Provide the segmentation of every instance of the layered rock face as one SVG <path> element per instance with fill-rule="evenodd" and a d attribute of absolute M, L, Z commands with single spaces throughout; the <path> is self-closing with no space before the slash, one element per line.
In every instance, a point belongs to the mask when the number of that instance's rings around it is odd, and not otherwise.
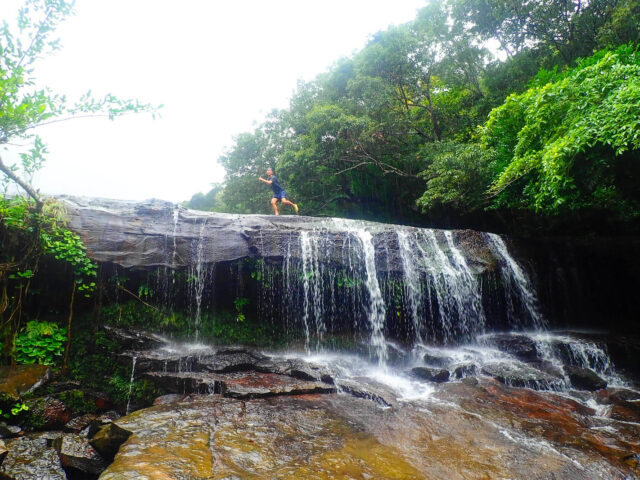
<path fill-rule="evenodd" d="M 353 240 L 353 232 L 367 230 L 372 236 L 372 243 L 376 251 L 376 265 L 379 270 L 404 271 L 397 234 L 399 229 L 414 233 L 421 229 L 370 222 L 300 216 L 241 215 L 194 211 L 159 199 L 137 202 L 63 196 L 59 198 L 65 204 L 70 228 L 81 236 L 92 258 L 99 262 L 109 262 L 125 267 L 147 268 L 161 266 L 179 269 L 199 262 L 205 264 L 235 261 L 247 257 L 280 260 L 285 256 L 300 260 L 304 255 L 300 237 L 304 232 L 323 237 L 324 259 L 342 264 L 358 246 Z M 453 231 L 454 240 L 477 273 L 495 268 L 499 260 L 491 250 L 483 233 L 466 230 Z M 445 238 L 437 238 L 438 243 L 447 249 Z"/>

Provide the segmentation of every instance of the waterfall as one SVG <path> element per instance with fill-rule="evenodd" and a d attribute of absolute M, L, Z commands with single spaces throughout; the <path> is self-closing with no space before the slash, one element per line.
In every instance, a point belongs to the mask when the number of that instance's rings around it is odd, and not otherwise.
<path fill-rule="evenodd" d="M 179 209 L 177 206 L 173 211 L 173 228 L 172 232 L 173 246 L 171 258 L 171 262 L 170 263 L 172 268 L 175 268 L 175 263 L 177 251 L 177 232 L 179 216 Z"/>
<path fill-rule="evenodd" d="M 537 296 L 526 273 L 522 268 L 510 254 L 504 241 L 498 234 L 488 233 L 487 236 L 495 251 L 505 264 L 506 268 L 501 268 L 500 271 L 506 289 L 512 288 L 514 284 L 519 297 L 527 311 L 530 318 L 535 329 L 543 329 L 546 325 L 546 321 L 539 312 Z"/>
<path fill-rule="evenodd" d="M 322 233 L 315 231 L 311 232 L 304 231 L 300 233 L 300 245 L 302 261 L 303 289 L 303 320 L 305 332 L 305 349 L 310 353 L 310 331 L 309 324 L 312 317 L 315 326 L 316 344 L 316 350 L 319 349 L 325 330 L 324 318 L 325 314 L 324 301 L 325 287 L 324 283 L 325 275 L 321 262 L 321 256 L 324 252 L 323 244 L 321 246 Z"/>
<path fill-rule="evenodd" d="M 200 228 L 198 240 L 196 246 L 195 264 L 190 267 L 190 280 L 193 285 L 193 292 L 195 307 L 194 326 L 196 343 L 199 339 L 202 302 L 203 291 L 206 283 L 207 271 L 203 262 L 205 241 L 204 238 L 204 232 L 207 222 L 205 217 Z"/>
<path fill-rule="evenodd" d="M 127 416 L 130 412 L 130 403 L 132 392 L 135 374 L 135 369 L 136 365 L 137 357 L 135 354 L 132 358 L 132 367 L 130 379 L 130 383 L 128 393 L 126 409 Z"/>
<path fill-rule="evenodd" d="M 369 294 L 368 317 L 371 329 L 371 344 L 378 359 L 378 364 L 385 367 L 387 359 L 387 346 L 384 334 L 384 325 L 386 314 L 385 305 L 377 276 L 375 260 L 375 251 L 371 233 L 363 228 L 358 228 L 355 233 L 361 244 L 364 263 L 366 274 L 366 280 L 365 284 Z"/>
<path fill-rule="evenodd" d="M 403 285 L 405 298 L 408 300 L 416 339 L 417 342 L 423 342 L 422 328 L 423 320 L 421 313 L 424 300 L 423 282 L 419 268 L 422 262 L 415 257 L 415 248 L 412 248 L 409 232 L 405 229 L 399 229 L 397 233 L 399 247 L 399 251 L 403 266 L 404 280 Z"/>

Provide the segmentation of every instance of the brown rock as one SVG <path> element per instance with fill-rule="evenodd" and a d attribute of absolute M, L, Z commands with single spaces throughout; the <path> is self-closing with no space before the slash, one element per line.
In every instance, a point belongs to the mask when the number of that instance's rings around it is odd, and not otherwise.
<path fill-rule="evenodd" d="M 6 393 L 16 398 L 28 393 L 32 392 L 39 387 L 50 381 L 51 375 L 51 370 L 48 366 L 33 364 L 35 365 L 26 365 L 0 366 L 0 393 Z"/>
<path fill-rule="evenodd" d="M 89 443 L 106 459 L 113 459 L 122 444 L 128 439 L 131 434 L 131 432 L 122 428 L 114 423 L 108 423 L 100 428 Z"/>
<path fill-rule="evenodd" d="M 107 464 L 93 446 L 89 444 L 88 439 L 80 435 L 69 433 L 62 436 L 54 442 L 54 447 L 59 453 L 61 462 L 64 468 L 73 470 L 88 474 L 99 474 L 105 469 Z"/>

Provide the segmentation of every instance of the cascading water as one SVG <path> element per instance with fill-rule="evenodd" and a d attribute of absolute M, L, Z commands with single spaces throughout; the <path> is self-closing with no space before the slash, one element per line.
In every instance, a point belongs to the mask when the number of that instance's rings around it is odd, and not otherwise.
<path fill-rule="evenodd" d="M 137 359 L 137 356 L 134 355 L 132 358 L 132 366 L 128 392 L 126 410 L 126 414 L 130 414 L 130 406 L 133 387 L 133 385 L 135 377 L 135 371 Z"/>
<path fill-rule="evenodd" d="M 411 245 L 408 230 L 402 229 L 397 232 L 399 248 L 399 252 L 402 260 L 404 278 L 404 294 L 409 304 L 416 342 L 420 342 L 424 341 L 423 334 L 423 315 L 421 315 L 424 302 L 424 287 L 419 268 L 421 262 L 417 262 L 415 256 L 415 252 Z"/>
<path fill-rule="evenodd" d="M 501 268 L 500 272 L 504 283 L 507 288 L 515 288 L 530 317 L 535 329 L 541 329 L 546 327 L 546 321 L 539 311 L 537 296 L 526 273 L 510 254 L 504 241 L 498 234 L 488 233 L 487 237 L 498 255 L 504 261 L 506 268 Z"/>
<path fill-rule="evenodd" d="M 305 349 L 310 353 L 310 329 L 309 327 L 310 319 L 313 318 L 315 327 L 316 345 L 316 350 L 318 350 L 322 341 L 325 330 L 324 319 L 324 299 L 325 289 L 324 280 L 325 276 L 320 264 L 319 257 L 322 248 L 321 243 L 322 235 L 314 231 L 312 232 L 303 231 L 300 235 L 300 247 L 302 260 L 303 286 L 304 297 L 303 302 L 304 311 L 303 314 L 303 320 L 305 331 Z"/>
<path fill-rule="evenodd" d="M 366 272 L 366 279 L 365 283 L 369 296 L 368 316 L 371 330 L 371 345 L 378 360 L 379 365 L 384 366 L 387 360 L 387 345 L 384 333 L 384 326 L 386 315 L 385 303 L 382 297 L 382 294 L 378 280 L 375 261 L 375 251 L 371 233 L 363 228 L 358 228 L 355 233 L 361 244 L 364 264 Z"/>
<path fill-rule="evenodd" d="M 206 225 L 206 216 L 202 222 L 199 233 L 199 236 L 196 245 L 195 262 L 189 269 L 189 279 L 193 286 L 192 288 L 195 311 L 194 318 L 195 341 L 199 341 L 200 331 L 200 325 L 202 310 L 202 300 L 204 288 L 207 280 L 208 272 L 203 260 L 204 256 L 205 238 L 204 233 Z"/>

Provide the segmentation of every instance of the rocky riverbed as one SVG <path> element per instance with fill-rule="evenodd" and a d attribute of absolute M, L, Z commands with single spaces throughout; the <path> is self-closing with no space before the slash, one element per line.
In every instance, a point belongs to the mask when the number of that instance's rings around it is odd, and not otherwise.
<path fill-rule="evenodd" d="M 483 337 L 481 344 L 500 345 L 501 351 L 479 346 L 451 350 L 426 347 L 412 361 L 403 358 L 384 368 L 345 354 L 304 355 L 262 352 L 240 347 L 217 348 L 163 343 L 163 338 L 110 330 L 132 348 L 119 358 L 133 367 L 132 377 L 151 379 L 164 393 L 150 406 L 122 416 L 104 402 L 97 414 L 75 415 L 54 393 L 73 386 L 53 382 L 48 385 L 49 395 L 29 400 L 30 404 L 43 403 L 40 414 L 48 420 L 39 427 L 0 426 L 0 478 L 20 480 L 29 478 L 172 479 L 300 479 L 516 479 L 634 479 L 640 474 L 640 395 L 631 382 L 621 383 L 606 368 L 589 370 L 603 385 L 574 385 L 571 371 L 540 360 L 542 347 L 537 336 L 507 335 Z M 21 371 L 18 379 L 6 375 L 3 385 L 26 392 L 29 385 L 51 381 L 46 367 L 30 377 Z M 568 343 L 567 335 L 555 335 L 545 341 Z"/>

